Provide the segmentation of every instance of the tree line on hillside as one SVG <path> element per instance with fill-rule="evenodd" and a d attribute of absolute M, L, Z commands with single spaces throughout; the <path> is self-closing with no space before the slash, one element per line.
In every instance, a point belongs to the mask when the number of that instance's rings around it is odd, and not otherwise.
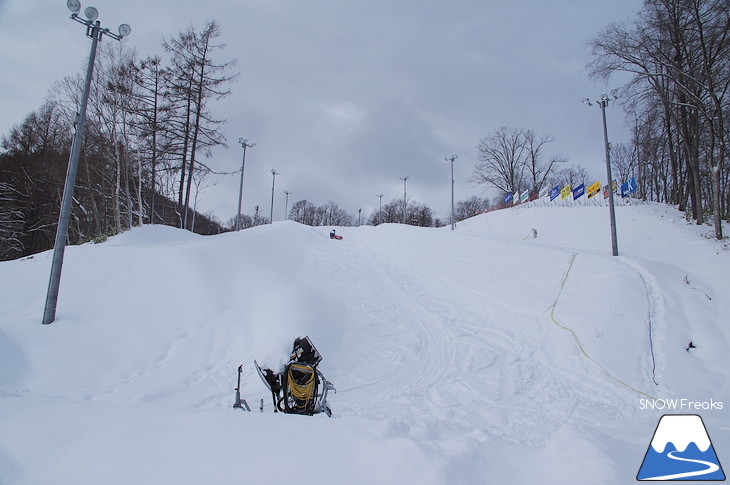
<path fill-rule="evenodd" d="M 195 211 L 197 190 L 212 170 L 204 161 L 214 147 L 226 144 L 221 129 L 224 123 L 209 111 L 210 101 L 224 98 L 237 74 L 231 74 L 234 61 L 215 62 L 214 57 L 224 46 L 218 42 L 221 34 L 218 24 L 213 20 L 199 30 L 192 26 L 162 43 L 168 58 L 153 57 L 141 58 L 122 43 L 101 43 L 95 65 L 75 189 L 69 238 L 71 244 L 116 233 L 142 223 L 164 223 L 206 234 L 222 231 L 221 224 L 213 217 L 200 215 Z M 10 259 L 51 248 L 54 240 L 75 118 L 83 83 L 82 73 L 54 83 L 45 103 L 2 138 L 0 157 L 0 259 Z"/>
<path fill-rule="evenodd" d="M 636 173 L 641 197 L 677 205 L 682 210 L 689 207 L 693 219 L 701 225 L 710 213 L 717 238 L 723 238 L 721 220 L 730 214 L 730 171 L 728 167 L 728 123 L 730 119 L 730 13 L 727 0 L 645 0 L 643 7 L 632 21 L 608 25 L 591 43 L 594 58 L 588 67 L 593 77 L 606 80 L 616 73 L 628 73 L 631 79 L 621 92 L 621 103 L 626 110 L 633 134 L 632 145 L 622 153 L 612 152 L 612 156 L 623 160 L 626 170 Z"/>
<path fill-rule="evenodd" d="M 338 226 L 347 227 L 359 225 L 377 225 L 385 223 L 404 223 L 404 201 L 400 198 L 395 198 L 381 208 L 364 217 L 358 210 L 357 216 L 341 208 L 337 203 L 330 201 L 325 204 L 317 206 L 305 199 L 294 202 L 288 211 L 287 219 L 301 224 L 312 226 Z M 435 217 L 435 212 L 425 204 L 407 199 L 405 206 L 405 224 L 423 227 L 440 227 L 446 225 L 451 219 L 443 220 Z M 456 202 L 454 213 L 455 221 L 460 221 L 488 211 L 492 206 L 488 199 L 473 196 L 465 200 Z M 269 223 L 269 218 L 261 216 L 257 206 L 253 217 L 244 214 L 240 215 L 242 228 L 248 228 Z M 225 230 L 235 230 L 237 217 L 233 216 L 225 226 Z"/>
<path fill-rule="evenodd" d="M 407 197 L 405 201 L 401 198 L 396 197 L 371 214 L 366 221 L 370 225 L 376 225 L 384 223 L 403 223 L 423 227 L 440 227 L 450 223 L 450 214 L 444 219 L 437 218 L 434 211 L 425 204 L 414 201 Z M 456 202 L 454 208 L 454 217 L 455 223 L 488 211 L 492 205 L 488 199 L 473 196 L 468 199 Z"/>

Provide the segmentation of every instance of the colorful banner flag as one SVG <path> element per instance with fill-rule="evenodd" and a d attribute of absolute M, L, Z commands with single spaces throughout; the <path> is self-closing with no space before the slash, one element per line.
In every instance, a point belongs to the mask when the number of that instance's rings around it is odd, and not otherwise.
<path fill-rule="evenodd" d="M 601 185 L 600 181 L 596 181 L 596 182 L 589 186 L 587 192 L 587 198 L 589 199 L 599 193 L 601 189 Z"/>
<path fill-rule="evenodd" d="M 607 185 L 603 187 L 603 193 L 604 199 L 607 199 L 609 197 L 608 186 L 609 185 Z M 612 185 L 614 194 L 615 193 L 617 192 L 617 184 L 616 180 L 613 180 Z"/>
<path fill-rule="evenodd" d="M 576 200 L 585 194 L 585 188 L 584 184 L 582 184 L 575 188 L 574 188 L 572 192 L 573 196 L 573 200 Z"/>
<path fill-rule="evenodd" d="M 538 197 L 538 193 L 537 189 L 532 189 L 534 190 L 529 191 L 529 201 L 532 201 L 537 199 Z"/>
<path fill-rule="evenodd" d="M 508 192 L 505 197 L 504 199 L 504 203 L 506 204 L 510 203 L 513 199 L 513 195 L 512 192 Z"/>
<path fill-rule="evenodd" d="M 545 197 L 548 193 L 548 189 L 549 188 L 545 187 L 540 191 L 539 196 L 539 198 L 541 198 Z"/>
<path fill-rule="evenodd" d="M 571 193 L 571 186 L 572 185 L 568 184 L 562 188 L 560 192 L 561 200 L 565 200 Z"/>
<path fill-rule="evenodd" d="M 521 194 L 520 199 L 520 201 L 523 202 L 527 201 L 529 195 L 529 191 L 527 190 L 526 190 Z"/>
<path fill-rule="evenodd" d="M 556 186 L 550 190 L 550 201 L 552 201 L 560 195 L 560 191 L 559 186 Z"/>

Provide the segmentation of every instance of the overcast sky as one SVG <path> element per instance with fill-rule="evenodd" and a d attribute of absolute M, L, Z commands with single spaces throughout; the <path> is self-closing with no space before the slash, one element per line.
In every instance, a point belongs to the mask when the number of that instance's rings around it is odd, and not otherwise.
<path fill-rule="evenodd" d="M 354 215 L 362 207 L 364 217 L 378 208 L 379 194 L 384 194 L 383 203 L 404 195 L 401 177 L 408 176 L 407 196 L 434 209 L 438 217 L 447 220 L 450 212 L 450 166 L 443 158 L 455 153 L 456 200 L 495 194 L 468 182 L 477 159 L 475 147 L 481 138 L 501 126 L 525 127 L 557 139 L 547 147 L 546 155 L 560 154 L 606 183 L 600 109 L 587 107 L 579 101 L 618 86 L 618 81 L 608 86 L 589 80 L 584 68 L 591 56 L 586 43 L 608 23 L 631 18 L 641 6 L 641 0 L 518 0 L 497 2 L 490 0 L 367 0 L 206 0 L 201 2 L 172 0 L 82 0 L 82 8 L 96 6 L 103 26 L 116 31 L 117 24 L 130 23 L 133 33 L 123 41 L 143 56 L 164 54 L 161 43 L 193 24 L 199 30 L 212 18 L 219 22 L 226 48 L 216 54 L 218 63 L 236 58 L 239 75 L 227 100 L 210 106 L 214 116 L 228 120 L 224 131 L 229 147 L 216 149 L 208 163 L 219 171 L 240 171 L 242 150 L 237 141 L 241 136 L 257 144 L 247 151 L 242 212 L 251 215 L 258 204 L 266 217 L 269 213 L 273 169 L 277 169 L 274 220 L 284 218 L 284 190 L 291 192 L 289 203 L 305 198 L 318 206 L 332 200 Z M 52 83 L 85 68 L 90 44 L 83 26 L 70 20 L 64 0 L 0 0 L 0 136 L 41 105 Z M 223 223 L 235 214 L 238 199 L 239 175 L 210 177 L 200 197 L 199 210 L 212 211 Z M 613 143 L 628 142 L 623 113 L 617 104 L 608 108 L 609 137 Z"/>

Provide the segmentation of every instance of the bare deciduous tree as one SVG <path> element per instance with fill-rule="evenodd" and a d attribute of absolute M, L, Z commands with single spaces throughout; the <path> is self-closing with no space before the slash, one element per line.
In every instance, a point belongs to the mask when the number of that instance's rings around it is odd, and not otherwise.
<path fill-rule="evenodd" d="M 527 188 L 539 191 L 555 168 L 555 164 L 565 162 L 563 157 L 553 157 L 545 161 L 544 146 L 555 140 L 549 135 L 538 136 L 534 131 L 523 128 L 515 128 L 503 126 L 497 129 L 489 136 L 482 139 L 477 146 L 478 162 L 473 171 L 471 178 L 473 182 L 479 185 L 483 184 L 497 189 L 501 193 L 516 193 Z"/>
<path fill-rule="evenodd" d="M 208 109 L 207 102 L 212 99 L 219 100 L 231 93 L 227 86 L 238 74 L 227 74 L 235 64 L 235 60 L 217 64 L 212 61 L 213 53 L 224 48 L 225 44 L 216 44 L 216 39 L 221 35 L 219 25 L 214 21 L 210 21 L 200 33 L 192 26 L 177 37 L 163 43 L 166 51 L 172 55 L 172 73 L 170 92 L 175 98 L 174 107 L 176 122 L 175 136 L 183 141 L 178 146 L 178 154 L 180 161 L 178 201 L 180 209 L 181 227 L 188 228 L 188 212 L 193 178 L 197 169 L 209 171 L 208 167 L 201 163 L 197 153 L 209 154 L 212 147 L 226 144 L 221 129 L 226 120 L 213 118 Z"/>
<path fill-rule="evenodd" d="M 489 201 L 487 199 L 483 199 L 476 196 L 473 196 L 466 200 L 457 202 L 455 209 L 455 220 L 460 221 L 480 214 L 489 209 L 490 205 Z"/>
<path fill-rule="evenodd" d="M 573 165 L 559 169 L 551 176 L 549 186 L 557 186 L 561 188 L 565 187 L 567 185 L 574 187 L 587 182 L 589 178 L 587 171 L 581 166 Z"/>
<path fill-rule="evenodd" d="M 662 151 L 638 148 L 640 155 L 666 155 L 667 166 L 661 159 L 639 159 L 639 169 L 643 190 L 669 192 L 673 198 L 681 198 L 685 187 L 692 207 L 693 217 L 698 224 L 703 223 L 703 199 L 711 200 L 716 238 L 722 237 L 723 192 L 728 190 L 722 183 L 722 172 L 728 158 L 726 122 L 729 110 L 728 98 L 730 86 L 730 16 L 726 0 L 646 0 L 636 19 L 629 24 L 610 24 L 592 42 L 594 60 L 588 65 L 592 76 L 606 79 L 616 72 L 629 73 L 632 77 L 625 90 L 630 100 L 634 117 L 648 119 L 659 115 L 663 123 L 652 123 L 658 133 L 663 131 Z M 654 180 L 645 179 L 656 174 L 671 182 L 672 187 L 664 188 Z M 657 140 L 656 135 L 637 140 Z"/>
<path fill-rule="evenodd" d="M 545 145 L 555 141 L 553 137 L 549 135 L 538 136 L 533 130 L 526 130 L 524 133 L 526 152 L 526 161 L 527 171 L 530 181 L 530 187 L 534 190 L 538 192 L 544 187 L 547 179 L 553 171 L 556 164 L 568 161 L 563 157 L 559 156 L 555 156 L 544 162 L 544 149 Z"/>

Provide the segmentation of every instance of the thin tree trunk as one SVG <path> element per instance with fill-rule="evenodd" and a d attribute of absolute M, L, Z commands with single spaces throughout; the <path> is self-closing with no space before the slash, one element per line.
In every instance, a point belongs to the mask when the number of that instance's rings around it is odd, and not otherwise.
<path fill-rule="evenodd" d="M 201 118 L 203 91 L 205 79 L 205 73 L 207 58 L 209 36 L 205 35 L 205 43 L 202 52 L 202 58 L 199 63 L 200 71 L 197 87 L 197 95 L 195 120 L 190 161 L 190 168 L 187 183 L 187 189 L 185 201 L 185 223 L 187 227 L 189 203 L 194 172 L 194 168 Z"/>

